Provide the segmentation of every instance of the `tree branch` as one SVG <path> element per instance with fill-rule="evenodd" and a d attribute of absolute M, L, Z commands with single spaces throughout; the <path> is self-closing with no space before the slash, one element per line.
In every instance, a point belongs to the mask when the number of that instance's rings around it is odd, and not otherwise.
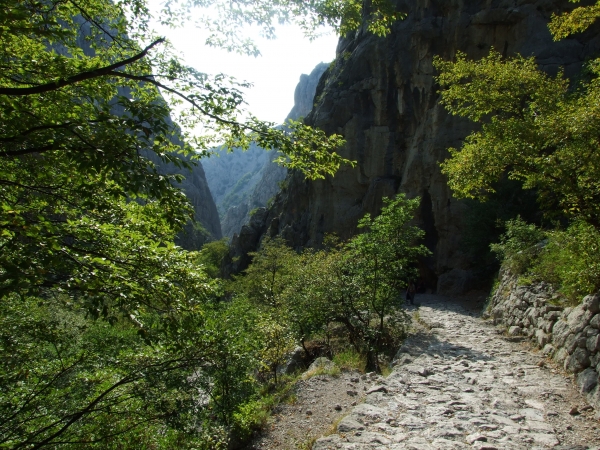
<path fill-rule="evenodd" d="M 21 96 L 43 93 L 59 89 L 66 86 L 90 79 L 112 74 L 115 69 L 131 64 L 147 55 L 150 50 L 157 45 L 165 41 L 165 38 L 160 38 L 149 45 L 141 52 L 129 58 L 105 67 L 83 72 L 64 79 L 42 85 L 25 88 L 0 87 L 0 95 Z"/>
<path fill-rule="evenodd" d="M 178 96 L 199 110 L 203 114 L 218 122 L 229 125 L 242 127 L 258 133 L 263 134 L 261 131 L 235 121 L 228 120 L 210 113 L 194 100 L 175 89 L 171 88 L 160 82 L 155 80 L 153 76 L 143 75 L 134 75 L 123 72 L 111 71 L 110 75 L 142 82 L 146 82 L 151 84 L 175 95 Z"/>

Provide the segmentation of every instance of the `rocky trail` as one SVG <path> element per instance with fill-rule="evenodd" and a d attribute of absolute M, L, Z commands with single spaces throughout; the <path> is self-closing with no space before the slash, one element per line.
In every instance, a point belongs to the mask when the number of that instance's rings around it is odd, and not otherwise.
<path fill-rule="evenodd" d="M 276 414 L 271 428 L 253 448 L 260 449 L 287 449 L 306 448 L 311 435 L 333 433 L 320 438 L 313 445 L 313 450 L 354 449 L 436 450 L 441 449 L 600 449 L 600 413 L 589 406 L 575 388 L 572 379 L 528 343 L 505 335 L 505 330 L 481 319 L 478 311 L 465 303 L 434 295 L 422 295 L 417 298 L 420 327 L 404 344 L 397 357 L 397 364 L 389 377 L 363 376 L 358 383 L 356 375 L 348 374 L 322 381 L 318 378 L 303 381 L 307 386 L 298 386 L 298 403 L 286 407 Z M 285 439 L 289 435 L 300 436 L 305 439 Z M 354 397 L 349 385 L 356 386 Z M 323 386 L 320 391 L 308 386 Z M 317 420 L 312 409 L 320 413 Z"/>

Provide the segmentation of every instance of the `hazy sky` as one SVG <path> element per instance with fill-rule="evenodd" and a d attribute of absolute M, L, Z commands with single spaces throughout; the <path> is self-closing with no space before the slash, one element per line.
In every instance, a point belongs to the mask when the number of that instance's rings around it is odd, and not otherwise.
<path fill-rule="evenodd" d="M 299 28 L 291 26 L 280 27 L 277 32 L 277 39 L 271 40 L 253 36 L 261 53 L 259 57 L 245 56 L 204 46 L 202 31 L 196 28 L 193 23 L 188 23 L 184 28 L 172 29 L 155 25 L 155 29 L 170 40 L 176 49 L 182 53 L 187 64 L 202 72 L 211 74 L 222 73 L 253 83 L 253 87 L 245 95 L 248 110 L 260 119 L 279 123 L 283 121 L 293 106 L 294 90 L 302 73 L 309 74 L 318 63 L 332 61 L 335 57 L 335 50 L 338 38 L 332 33 L 311 42 L 305 38 Z M 159 5 L 159 0 L 151 0 L 149 5 Z"/>

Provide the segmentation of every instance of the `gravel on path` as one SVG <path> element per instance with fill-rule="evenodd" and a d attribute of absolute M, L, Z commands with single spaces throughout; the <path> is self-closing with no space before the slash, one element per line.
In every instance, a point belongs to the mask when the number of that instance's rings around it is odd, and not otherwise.
<path fill-rule="evenodd" d="M 578 393 L 569 377 L 525 342 L 519 342 L 505 336 L 504 330 L 484 321 L 468 305 L 437 295 L 421 295 L 418 299 L 420 320 L 426 327 L 408 338 L 400 350 L 394 370 L 386 379 L 379 378 L 368 390 L 364 403 L 358 404 L 338 423 L 336 433 L 318 439 L 312 450 L 349 449 L 431 450 L 448 449 L 535 449 L 552 448 L 566 450 L 600 449 L 600 415 L 585 403 L 584 397 Z"/>
<path fill-rule="evenodd" d="M 292 402 L 281 404 L 276 407 L 270 420 L 263 432 L 254 440 L 249 449 L 256 450 L 284 450 L 309 449 L 314 441 L 325 433 L 334 431 L 334 425 L 356 405 L 365 399 L 367 387 L 371 385 L 374 379 L 358 372 L 343 372 L 338 376 L 320 375 L 298 381 L 295 387 Z"/>

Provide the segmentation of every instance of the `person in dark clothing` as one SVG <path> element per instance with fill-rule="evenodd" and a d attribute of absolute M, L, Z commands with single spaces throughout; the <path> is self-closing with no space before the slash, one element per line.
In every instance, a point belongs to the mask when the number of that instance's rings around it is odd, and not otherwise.
<path fill-rule="evenodd" d="M 416 291 L 416 287 L 414 283 L 411 281 L 409 281 L 408 286 L 406 292 L 406 299 L 410 305 L 414 305 L 414 300 Z"/>

